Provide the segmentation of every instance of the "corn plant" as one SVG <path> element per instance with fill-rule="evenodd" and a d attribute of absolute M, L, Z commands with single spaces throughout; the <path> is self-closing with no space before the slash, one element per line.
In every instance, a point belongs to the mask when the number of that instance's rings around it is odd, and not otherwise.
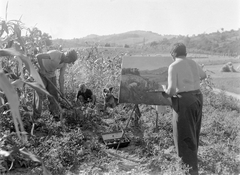
<path fill-rule="evenodd" d="M 68 68 L 66 76 L 66 87 L 68 92 L 74 93 L 78 87 L 79 84 L 83 83 L 87 84 L 87 86 L 93 90 L 97 97 L 101 97 L 103 88 L 106 87 L 114 87 L 117 92 L 120 80 L 121 66 L 121 60 L 124 53 L 117 53 L 106 55 L 110 52 L 105 50 L 100 50 L 95 44 L 87 49 L 79 51 L 79 59 L 75 63 L 75 64 Z"/>
<path fill-rule="evenodd" d="M 19 109 L 20 109 L 20 103 L 19 92 L 23 91 L 24 87 L 26 86 L 30 87 L 36 91 L 39 91 L 48 95 L 50 95 L 46 90 L 40 76 L 32 63 L 30 58 L 25 55 L 26 51 L 25 42 L 21 34 L 24 27 L 20 20 L 7 20 L 7 11 L 8 5 L 7 3 L 6 10 L 5 21 L 1 17 L 0 22 L 1 29 L 0 32 L 0 62 L 1 60 L 0 69 L 0 98 L 1 104 L 0 108 L 7 105 L 10 107 L 9 110 L 11 114 L 18 139 L 24 144 L 28 143 L 27 142 L 27 135 L 25 131 Z M 18 151 L 23 154 L 28 156 L 31 160 L 42 163 L 41 159 L 31 153 L 25 148 L 19 148 Z M 2 168 L 2 158 L 10 156 L 15 151 L 11 150 L 6 151 L 2 149 L 2 144 L 0 144 L 0 163 L 1 161 L 0 170 L 1 172 Z M 33 82 L 29 82 L 24 76 L 23 71 L 24 67 L 28 73 L 34 80 Z M 44 174 L 48 174 L 46 169 L 43 165 L 43 170 Z M 15 74 L 14 78 L 10 77 Z"/>

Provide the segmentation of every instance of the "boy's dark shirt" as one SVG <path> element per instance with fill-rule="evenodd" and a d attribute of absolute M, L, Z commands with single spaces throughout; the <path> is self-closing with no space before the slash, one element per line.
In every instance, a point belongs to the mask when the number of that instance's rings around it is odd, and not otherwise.
<path fill-rule="evenodd" d="M 77 96 L 77 100 L 81 95 L 86 103 L 87 101 L 88 103 L 88 99 L 91 99 L 92 101 L 92 91 L 90 89 L 86 89 L 85 93 L 84 93 L 79 90 Z"/>

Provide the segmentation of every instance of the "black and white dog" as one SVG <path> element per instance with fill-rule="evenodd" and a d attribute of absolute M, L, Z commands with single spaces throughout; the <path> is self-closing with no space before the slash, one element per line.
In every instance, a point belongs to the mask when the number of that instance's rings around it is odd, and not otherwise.
<path fill-rule="evenodd" d="M 112 93 L 113 87 L 109 88 L 110 89 L 106 88 L 103 89 L 104 105 L 104 111 L 106 111 L 107 107 L 114 108 L 119 104 L 118 102 L 118 98 L 115 97 Z"/>

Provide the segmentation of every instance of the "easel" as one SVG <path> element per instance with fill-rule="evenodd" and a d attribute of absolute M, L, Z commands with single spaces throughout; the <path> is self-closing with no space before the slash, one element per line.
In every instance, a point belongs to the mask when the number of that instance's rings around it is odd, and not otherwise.
<path fill-rule="evenodd" d="M 137 114 L 139 118 L 141 117 L 141 114 L 139 109 L 138 104 L 135 104 L 129 118 L 128 119 L 126 126 L 124 127 L 122 135 L 120 139 L 119 140 L 118 145 L 116 149 L 117 152 L 118 149 L 122 139 L 124 138 L 126 130 L 132 118 L 134 112 L 135 114 L 135 118 Z M 156 122 L 155 120 L 156 124 L 156 131 L 158 131 L 158 120 L 159 112 L 157 107 L 157 105 L 155 109 L 156 111 Z M 137 113 L 136 112 L 137 110 Z"/>
<path fill-rule="evenodd" d="M 122 135 L 120 139 L 119 140 L 118 145 L 116 149 L 117 152 L 118 149 L 122 139 L 124 138 L 126 130 L 132 118 L 134 112 L 136 117 L 136 115 L 141 115 L 138 105 L 139 104 L 135 104 L 129 118 L 128 119 L 126 126 L 124 127 Z M 138 114 L 136 114 L 136 109 L 138 112 Z M 139 116 L 138 116 L 139 118 L 141 117 Z"/>
<path fill-rule="evenodd" d="M 157 132 L 158 132 L 158 125 L 159 113 L 163 114 L 161 115 L 164 116 L 165 112 L 166 111 L 163 112 L 162 110 L 164 109 L 160 109 L 161 111 L 160 113 L 159 111 L 159 107 L 158 109 L 159 105 L 155 105 L 156 117 L 156 121 L 155 119 L 156 126 L 154 131 Z M 160 107 L 162 107 L 161 105 Z M 165 108 L 164 110 L 166 110 Z"/>

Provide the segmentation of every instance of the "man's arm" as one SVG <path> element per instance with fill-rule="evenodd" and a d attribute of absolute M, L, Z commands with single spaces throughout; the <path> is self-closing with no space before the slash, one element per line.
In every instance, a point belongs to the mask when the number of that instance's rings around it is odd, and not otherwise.
<path fill-rule="evenodd" d="M 45 69 L 43 65 L 43 61 L 41 60 L 46 59 L 50 59 L 50 56 L 48 54 L 44 53 L 42 54 L 40 54 L 36 55 L 37 59 L 39 65 L 41 70 L 44 71 L 45 71 Z"/>
<path fill-rule="evenodd" d="M 81 91 L 79 89 L 76 94 L 74 102 L 75 100 L 75 103 L 78 99 L 80 95 Z"/>
<path fill-rule="evenodd" d="M 66 68 L 66 63 L 60 70 L 59 81 L 60 91 L 64 96 L 64 76 Z"/>
<path fill-rule="evenodd" d="M 198 71 L 200 76 L 200 80 L 202 80 L 206 78 L 207 77 L 206 74 L 200 66 L 200 65 L 196 63 L 198 68 Z"/>
<path fill-rule="evenodd" d="M 165 93 L 162 94 L 166 97 L 173 97 L 171 96 L 175 95 L 176 91 L 177 77 L 176 71 L 174 69 L 172 65 L 170 65 L 168 69 L 168 85 L 167 89 L 164 89 Z"/>
<path fill-rule="evenodd" d="M 88 95 L 90 98 L 90 100 L 93 100 L 93 94 L 91 90 L 89 89 L 88 88 L 89 93 L 88 91 Z"/>

